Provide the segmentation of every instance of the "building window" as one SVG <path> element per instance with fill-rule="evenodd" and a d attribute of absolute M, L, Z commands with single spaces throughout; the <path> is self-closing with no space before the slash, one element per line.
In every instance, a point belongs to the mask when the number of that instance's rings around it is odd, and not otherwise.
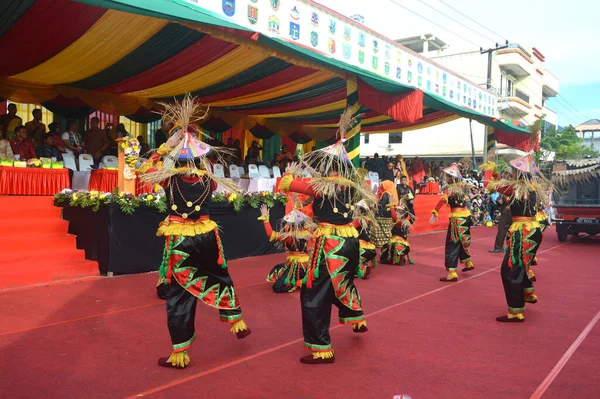
<path fill-rule="evenodd" d="M 388 137 L 389 137 L 389 139 L 388 143 L 391 144 L 401 144 L 402 142 L 402 132 L 397 132 L 399 133 L 390 133 Z"/>
<path fill-rule="evenodd" d="M 500 91 L 499 95 L 503 97 L 510 97 L 514 95 L 513 91 L 514 89 L 514 79 L 508 75 L 502 74 L 501 76 L 500 87 Z"/>
<path fill-rule="evenodd" d="M 364 140 L 364 144 L 369 144 L 370 136 L 369 134 L 363 134 Z"/>

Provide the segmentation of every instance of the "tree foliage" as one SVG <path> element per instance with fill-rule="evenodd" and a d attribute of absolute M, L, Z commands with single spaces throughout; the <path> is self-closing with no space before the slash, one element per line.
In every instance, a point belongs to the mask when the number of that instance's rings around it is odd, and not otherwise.
<path fill-rule="evenodd" d="M 547 151 L 555 152 L 555 160 L 576 159 L 588 157 L 595 157 L 599 156 L 599 153 L 589 146 L 583 145 L 583 139 L 577 136 L 576 128 L 570 125 L 569 126 L 560 131 L 552 128 L 545 132 L 540 142 L 540 148 L 541 148 Z"/>

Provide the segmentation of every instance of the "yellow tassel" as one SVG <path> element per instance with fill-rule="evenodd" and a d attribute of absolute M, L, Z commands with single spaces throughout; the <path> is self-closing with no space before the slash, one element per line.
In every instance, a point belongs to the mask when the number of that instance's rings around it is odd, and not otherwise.
<path fill-rule="evenodd" d="M 211 220 L 192 221 L 183 223 L 166 220 L 161 223 L 156 236 L 194 236 L 204 234 L 214 230 L 217 228 L 217 224 Z"/>
<path fill-rule="evenodd" d="M 465 268 L 469 269 L 474 268 L 474 266 L 471 260 L 467 260 L 469 261 L 465 262 Z"/>
<path fill-rule="evenodd" d="M 410 247 L 410 245 L 408 241 L 402 237 L 398 236 L 392 236 L 390 243 L 397 244 L 401 244 L 407 247 Z"/>
<path fill-rule="evenodd" d="M 363 240 L 359 240 L 359 244 L 361 249 L 370 250 L 375 250 L 376 248 L 377 247 L 373 244 L 369 242 Z"/>
<path fill-rule="evenodd" d="M 434 209 L 433 211 L 432 209 L 432 214 L 436 216 L 438 216 L 438 211 Z"/>
<path fill-rule="evenodd" d="M 296 261 L 300 263 L 304 263 L 308 262 L 309 258 L 309 255 L 307 254 L 301 253 L 303 254 L 294 254 L 288 253 L 287 257 L 287 261 L 289 262 L 293 262 Z"/>
<path fill-rule="evenodd" d="M 517 318 L 523 320 L 524 318 L 524 317 L 523 313 L 518 313 L 512 314 L 514 313 L 508 313 L 507 315 L 509 319 Z"/>
<path fill-rule="evenodd" d="M 452 212 L 449 214 L 449 218 L 454 218 L 459 217 L 463 218 L 471 216 L 470 215 L 470 211 L 466 209 L 465 210 L 455 211 L 457 212 Z"/>
<path fill-rule="evenodd" d="M 357 323 L 352 323 L 352 328 L 356 330 L 360 329 L 363 326 L 367 326 L 367 324 L 366 320 L 363 320 Z"/>
<path fill-rule="evenodd" d="M 261 216 L 257 218 L 257 220 L 262 221 L 269 221 L 269 215 L 265 215 L 267 216 Z"/>
<path fill-rule="evenodd" d="M 534 277 L 535 277 L 535 275 L 532 269 L 529 269 L 527 272 L 528 278 L 530 279 Z"/>
<path fill-rule="evenodd" d="M 173 367 L 177 367 L 184 368 L 188 366 L 190 362 L 190 359 L 186 351 L 181 351 L 183 352 L 172 352 L 167 362 L 172 364 Z"/>
<path fill-rule="evenodd" d="M 450 273 L 449 271 L 447 278 L 448 280 L 453 279 L 458 279 L 458 275 L 456 271 L 451 271 Z"/>
<path fill-rule="evenodd" d="M 248 329 L 248 328 L 244 321 L 242 319 L 231 324 L 231 332 L 235 334 L 241 331 L 249 330 Z"/>
<path fill-rule="evenodd" d="M 323 236 L 328 236 L 332 235 L 340 237 L 350 237 L 357 238 L 359 234 L 355 227 L 351 225 L 338 225 L 340 226 L 330 225 L 325 226 L 320 224 L 315 231 L 314 235 L 318 237 Z"/>
<path fill-rule="evenodd" d="M 535 220 L 513 222 L 510 227 L 508 231 L 513 232 L 519 231 L 528 230 L 530 231 L 536 228 L 540 228 L 541 227 L 538 221 L 537 221 L 533 218 L 531 218 Z"/>
<path fill-rule="evenodd" d="M 537 295 L 535 294 L 525 294 L 525 301 L 527 302 L 531 302 L 537 300 Z"/>
<path fill-rule="evenodd" d="M 326 359 L 333 358 L 334 356 L 334 352 L 331 348 L 331 350 L 324 352 L 312 352 L 313 358 L 314 359 Z"/>

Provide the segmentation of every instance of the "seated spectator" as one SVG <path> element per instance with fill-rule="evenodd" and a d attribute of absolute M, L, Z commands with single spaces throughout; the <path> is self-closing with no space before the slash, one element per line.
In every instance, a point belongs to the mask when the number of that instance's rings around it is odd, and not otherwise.
<path fill-rule="evenodd" d="M 44 137 L 44 144 L 36 149 L 37 156 L 40 158 L 53 158 L 57 161 L 62 161 L 63 159 L 62 154 L 55 145 L 55 140 L 56 140 L 55 136 L 49 131 Z"/>
<path fill-rule="evenodd" d="M 62 153 L 66 152 L 65 146 L 63 141 L 61 137 L 62 133 L 61 132 L 61 126 L 59 122 L 53 122 L 48 125 L 48 130 L 47 134 L 51 134 L 54 138 L 53 143 L 54 141 L 54 146 Z"/>
<path fill-rule="evenodd" d="M 259 145 L 257 141 L 253 141 L 250 148 L 248 148 L 247 154 L 245 160 L 245 164 L 247 165 L 254 164 L 258 165 L 263 163 L 261 159 L 260 158 L 260 152 L 263 148 Z"/>
<path fill-rule="evenodd" d="M 491 217 L 489 212 L 486 210 L 484 213 L 483 222 L 486 225 L 488 225 L 489 222 L 491 226 L 493 223 L 492 217 Z"/>
<path fill-rule="evenodd" d="M 137 139 L 140 144 L 140 156 L 144 157 L 144 155 L 149 153 L 150 152 L 150 148 L 148 144 L 145 142 L 144 137 L 140 135 L 140 136 L 137 137 Z"/>
<path fill-rule="evenodd" d="M 4 132 L 4 128 L 5 127 L 0 124 L 0 159 L 12 159 L 14 158 L 12 148 L 10 142 L 5 137 Z"/>
<path fill-rule="evenodd" d="M 18 157 L 20 161 L 27 161 L 25 160 L 36 158 L 35 148 L 34 147 L 33 142 L 27 139 L 27 129 L 22 125 L 18 125 L 14 131 L 16 135 L 15 139 L 10 140 L 11 147 L 15 158 Z"/>
<path fill-rule="evenodd" d="M 67 153 L 73 154 L 75 156 L 76 162 L 78 162 L 78 158 L 81 153 L 83 153 L 83 141 L 81 135 L 78 131 L 78 122 L 75 120 L 68 120 L 68 130 L 62 134 L 61 138 L 62 138 Z"/>
<path fill-rule="evenodd" d="M 126 138 L 130 137 L 130 135 L 127 131 L 124 124 L 123 123 L 119 123 L 121 124 L 118 124 L 116 131 L 117 138 Z"/>
<path fill-rule="evenodd" d="M 284 144 L 281 149 L 281 151 L 276 157 L 274 161 L 274 163 L 275 163 L 279 166 L 280 170 L 284 171 L 288 164 L 289 163 L 293 161 L 293 157 L 291 153 L 288 151 L 288 147 Z"/>

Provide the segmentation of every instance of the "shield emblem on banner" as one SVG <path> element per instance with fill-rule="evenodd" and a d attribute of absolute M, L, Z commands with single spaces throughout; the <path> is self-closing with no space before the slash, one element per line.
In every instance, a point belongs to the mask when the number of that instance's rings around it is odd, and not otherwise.
<path fill-rule="evenodd" d="M 390 59 L 391 57 L 391 50 L 390 46 L 386 45 L 385 48 L 385 57 L 386 59 Z"/>
<path fill-rule="evenodd" d="M 349 60 L 351 57 L 351 46 L 347 44 L 343 44 L 342 47 L 343 52 L 343 56 L 344 58 Z"/>
<path fill-rule="evenodd" d="M 251 24 L 256 24 L 258 19 L 258 8 L 250 5 L 248 5 L 248 19 Z"/>
<path fill-rule="evenodd" d="M 379 50 L 379 42 L 377 40 L 373 40 L 373 53 L 377 54 Z"/>
<path fill-rule="evenodd" d="M 358 43 L 360 47 L 365 47 L 366 41 L 366 36 L 363 32 L 359 32 L 358 37 Z"/>
<path fill-rule="evenodd" d="M 276 11 L 280 8 L 280 0 L 271 0 L 270 2 L 273 10 Z"/>
<path fill-rule="evenodd" d="M 422 85 L 422 76 L 419 75 L 418 77 L 418 81 L 417 83 L 420 88 Z"/>
<path fill-rule="evenodd" d="M 446 86 L 443 86 L 442 91 L 443 96 L 446 97 L 447 91 Z"/>
<path fill-rule="evenodd" d="M 454 92 L 455 91 L 451 90 L 450 89 L 449 94 L 450 99 L 454 99 Z"/>
<path fill-rule="evenodd" d="M 435 87 L 435 92 L 436 94 L 439 93 L 439 84 L 436 84 Z"/>
<path fill-rule="evenodd" d="M 443 72 L 442 79 L 443 84 L 446 84 L 447 80 L 447 76 L 445 72 L 444 74 Z"/>
<path fill-rule="evenodd" d="M 312 12 L 311 17 L 311 23 L 316 26 L 320 25 L 319 24 L 319 17 L 318 13 L 314 12 Z"/>
<path fill-rule="evenodd" d="M 384 65 L 384 71 L 386 75 L 389 75 L 390 71 L 390 64 L 389 62 L 385 62 Z"/>
<path fill-rule="evenodd" d="M 397 67 L 396 70 L 396 77 L 399 81 L 401 78 L 401 68 Z"/>
<path fill-rule="evenodd" d="M 318 43 L 318 33 L 314 31 L 311 32 L 311 38 L 310 36 L 311 43 L 313 47 L 317 47 Z"/>
<path fill-rule="evenodd" d="M 351 28 L 349 26 L 345 26 L 344 29 L 344 35 L 343 33 L 344 40 L 349 41 L 350 41 L 351 37 Z"/>
<path fill-rule="evenodd" d="M 373 69 L 377 70 L 378 68 L 378 57 L 374 56 L 372 58 L 372 65 Z"/>
<path fill-rule="evenodd" d="M 429 92 L 431 89 L 431 82 L 429 79 L 426 84 L 426 87 Z"/>
<path fill-rule="evenodd" d="M 470 97 L 468 100 L 468 106 L 471 107 L 472 101 Z"/>
<path fill-rule="evenodd" d="M 330 19 L 329 22 L 329 29 L 330 33 L 335 34 L 336 32 L 336 21 Z"/>
<path fill-rule="evenodd" d="M 363 50 L 359 50 L 358 54 L 359 62 L 360 64 L 364 64 L 365 58 L 365 54 Z"/>
<path fill-rule="evenodd" d="M 411 83 L 412 79 L 412 71 L 408 71 L 407 75 L 407 79 L 408 83 Z"/>
<path fill-rule="evenodd" d="M 230 17 L 234 15 L 235 13 L 235 0 L 222 0 L 222 9 L 225 15 Z"/>
<path fill-rule="evenodd" d="M 275 16 L 271 16 L 269 19 L 268 26 L 268 30 L 273 33 L 275 34 L 279 34 L 280 32 L 280 23 L 279 19 Z"/>
<path fill-rule="evenodd" d="M 331 37 L 328 41 L 328 51 L 332 54 L 334 54 L 336 51 L 336 44 L 334 39 L 332 38 Z"/>
<path fill-rule="evenodd" d="M 476 110 L 477 106 L 477 103 L 475 99 L 473 99 L 473 106 Z"/>
<path fill-rule="evenodd" d="M 299 24 L 292 22 L 290 22 L 290 28 L 289 32 L 290 36 L 293 40 L 298 40 L 300 36 L 300 28 Z"/>

